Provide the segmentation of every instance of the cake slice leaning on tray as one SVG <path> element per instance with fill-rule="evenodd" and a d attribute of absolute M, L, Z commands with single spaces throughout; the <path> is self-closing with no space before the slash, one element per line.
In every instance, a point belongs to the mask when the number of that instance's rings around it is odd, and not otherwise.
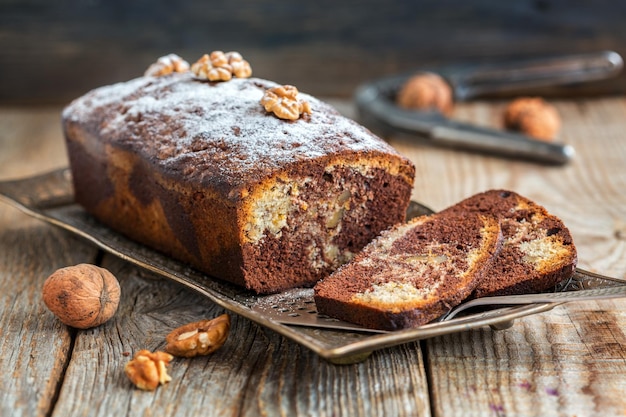
<path fill-rule="evenodd" d="M 438 317 L 469 296 L 481 280 L 499 249 L 502 239 L 497 219 L 493 216 L 474 213 L 464 214 L 448 213 L 419 217 L 384 232 L 351 261 L 315 286 L 315 301 L 319 312 L 327 315 L 370 328 L 393 330 L 422 325 Z"/>
<path fill-rule="evenodd" d="M 514 192 L 506 190 L 490 190 L 470 197 L 445 210 L 445 212 L 460 214 L 471 213 L 489 214 L 498 218 L 504 238 L 502 248 L 494 262 L 472 294 L 473 298 L 489 296 L 543 292 L 554 287 L 558 283 L 568 278 L 574 273 L 577 262 L 577 251 L 569 230 L 559 218 L 551 214 L 542 206 L 533 201 Z"/>
<path fill-rule="evenodd" d="M 492 190 L 472 196 L 430 217 L 421 217 L 385 232 L 352 261 L 315 287 L 315 300 L 320 313 L 368 327 L 389 330 L 418 326 L 433 320 L 467 298 L 496 295 L 540 292 L 550 289 L 573 274 L 576 265 L 577 255 L 570 233 L 561 220 L 536 203 L 511 191 Z"/>

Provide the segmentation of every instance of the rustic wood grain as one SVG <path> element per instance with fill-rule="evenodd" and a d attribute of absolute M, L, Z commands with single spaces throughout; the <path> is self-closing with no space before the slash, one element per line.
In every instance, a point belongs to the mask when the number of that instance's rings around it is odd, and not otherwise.
<path fill-rule="evenodd" d="M 133 387 L 123 372 L 124 365 L 138 349 L 163 349 L 165 335 L 177 326 L 206 317 L 213 317 L 224 312 L 213 304 L 188 290 L 155 277 L 109 255 L 104 255 L 102 263 L 119 278 L 122 288 L 121 306 L 113 320 L 98 328 L 82 331 L 70 329 L 57 321 L 41 302 L 40 288 L 45 278 L 57 268 L 81 262 L 100 262 L 95 247 L 66 233 L 27 217 L 3 203 L 0 207 L 0 388 L 0 415 L 32 416 L 103 415 L 159 415 L 164 416 L 193 415 L 287 416 L 333 415 L 376 416 L 384 414 L 402 416 L 430 416 L 428 390 L 420 345 L 415 343 L 374 353 L 365 363 L 342 366 L 332 365 L 306 349 L 244 319 L 233 317 L 231 335 L 222 349 L 207 358 L 176 359 L 171 367 L 172 382 L 154 392 L 143 392 Z M 63 166 L 66 160 L 58 118 L 60 108 L 27 110 L 0 110 L 0 178 L 16 178 Z"/>
<path fill-rule="evenodd" d="M 624 347 L 625 301 L 570 304 L 547 313 L 521 320 L 512 328 L 504 331 L 480 330 L 429 340 L 425 353 L 432 397 L 432 409 L 435 416 L 463 415 L 468 416 L 595 416 L 622 415 L 626 409 L 625 387 L 626 353 Z M 396 141 L 392 143 L 416 162 L 419 172 L 413 196 L 438 210 L 476 192 L 492 188 L 508 188 L 534 199 L 562 218 L 576 241 L 580 267 L 626 279 L 626 149 L 625 133 L 626 100 L 622 98 L 580 101 L 553 101 L 564 121 L 559 140 L 574 146 L 578 154 L 573 162 L 565 167 L 551 167 L 435 148 Z M 453 117 L 491 127 L 500 127 L 503 103 L 476 103 L 458 106 Z"/>
<path fill-rule="evenodd" d="M 139 76 L 158 57 L 173 51 L 191 61 L 212 50 L 239 50 L 252 64 L 255 75 L 294 85 L 301 90 L 318 95 L 350 97 L 359 83 L 390 73 L 452 62 L 487 61 L 552 54 L 591 52 L 612 49 L 626 56 L 626 26 L 623 21 L 626 3 L 604 0 L 540 0 L 517 2 L 504 2 L 497 0 L 448 0 L 409 2 L 402 0 L 350 0 L 346 1 L 320 0 L 308 3 L 249 0 L 216 3 L 197 0 L 178 2 L 159 0 L 150 1 L 56 2 L 32 0 L 27 3 L 0 0 L 0 51 L 0 102 L 45 102 L 64 103 L 92 88 Z M 626 91 L 626 77 L 587 86 L 579 91 L 588 94 Z"/>
<path fill-rule="evenodd" d="M 62 107 L 36 107 L 25 110 L 18 108 L 1 108 L 0 113 L 0 179 L 17 178 L 43 172 L 68 165 L 60 122 Z"/>
<path fill-rule="evenodd" d="M 0 368 L 0 416 L 47 416 L 54 402 L 72 349 L 73 331 L 62 324 L 47 310 L 41 299 L 41 287 L 45 278 L 58 268 L 82 262 L 94 262 L 96 250 L 59 231 L 33 221 L 21 223 L 19 228 L 13 228 L 7 223 L 0 223 Z M 4 211 L 6 207 L 0 207 L 0 211 Z"/>
<path fill-rule="evenodd" d="M 223 347 L 210 356 L 187 359 L 176 358 L 169 367 L 172 381 L 153 392 L 144 392 L 134 388 L 123 372 L 124 363 L 139 349 L 164 350 L 166 333 L 185 323 L 215 317 L 224 312 L 221 308 L 182 287 L 142 272 L 118 259 L 106 256 L 103 265 L 120 278 L 123 295 L 120 308 L 114 319 L 99 328 L 78 333 L 59 399 L 54 410 L 55 415 L 86 415 L 95 416 L 152 414 L 156 415 L 257 416 L 340 415 L 363 416 L 393 415 L 400 416 L 429 415 L 428 393 L 419 344 L 412 344 L 376 353 L 364 363 L 344 366 L 332 365 L 304 348 L 237 316 L 232 316 L 231 334 Z"/>
<path fill-rule="evenodd" d="M 46 277 L 58 268 L 82 262 L 94 262 L 96 250 L 67 234 L 27 217 L 5 204 L 0 205 L 0 416 L 48 416 L 55 401 L 71 353 L 73 341 L 73 331 L 60 323 L 46 308 L 41 299 L 41 286 Z M 0 178 L 16 178 L 64 165 L 64 153 L 58 123 L 58 108 L 27 111 L 3 109 L 0 113 Z"/>
<path fill-rule="evenodd" d="M 623 330 L 626 326 L 625 301 L 604 301 L 579 303 L 557 308 L 550 312 L 520 320 L 510 329 L 503 331 L 484 329 L 428 340 L 427 347 L 434 416 L 462 415 L 467 416 L 621 416 L 626 408 L 626 399 L 623 394 L 626 387 L 626 337 Z"/>
<path fill-rule="evenodd" d="M 161 349 L 164 335 L 176 325 L 223 311 L 187 290 L 154 277 L 106 254 L 101 262 L 120 277 L 123 293 L 119 315 L 104 326 L 86 331 L 69 331 L 55 320 L 39 302 L 38 287 L 46 275 L 61 265 L 98 259 L 93 247 L 49 226 L 40 223 L 3 204 L 0 208 L 0 403 L 0 415 L 259 415 L 365 415 L 588 416 L 622 415 L 625 409 L 626 367 L 625 337 L 626 301 L 590 302 L 566 305 L 549 312 L 519 320 L 509 330 L 495 331 L 485 328 L 426 341 L 424 351 L 415 343 L 374 353 L 365 363 L 343 366 L 331 365 L 299 346 L 242 318 L 233 317 L 232 333 L 224 348 L 207 358 L 175 360 L 171 367 L 172 382 L 151 393 L 134 389 L 123 373 L 123 365 L 138 348 Z M 389 141 L 417 164 L 414 198 L 439 210 L 473 193 L 494 187 L 510 188 L 540 202 L 563 219 L 570 229 L 578 248 L 580 266 L 626 279 L 626 142 L 623 135 L 626 98 L 609 98 L 593 100 L 553 100 L 564 120 L 560 139 L 578 149 L 576 159 L 565 167 L 553 167 L 433 147 L 393 137 Z M 58 119 L 58 108 L 27 110 L 0 109 L 0 178 L 19 177 L 67 164 Z M 457 106 L 453 117 L 497 128 L 505 102 L 476 102 Z M 343 112 L 354 113 L 348 102 L 336 101 Z"/>

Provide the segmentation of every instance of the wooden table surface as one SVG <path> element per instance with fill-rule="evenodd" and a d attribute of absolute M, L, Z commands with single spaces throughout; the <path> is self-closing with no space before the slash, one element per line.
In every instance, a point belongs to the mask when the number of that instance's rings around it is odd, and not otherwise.
<path fill-rule="evenodd" d="M 511 328 L 497 331 L 486 328 L 377 351 L 362 364 L 332 365 L 304 348 L 241 317 L 233 316 L 230 336 L 223 348 L 208 357 L 175 360 L 169 369 L 173 381 L 151 393 L 135 389 L 122 371 L 130 353 L 143 349 L 163 349 L 164 335 L 177 325 L 223 313 L 222 309 L 188 290 L 158 278 L 108 254 L 100 253 L 93 245 L 0 203 L 0 416 L 245 416 L 624 416 L 626 410 L 626 300 L 571 303 L 547 312 L 517 320 Z M 577 157 L 565 167 L 554 167 L 436 148 L 391 138 L 393 145 L 417 164 L 417 176 L 413 198 L 438 210 L 476 192 L 492 188 L 509 188 L 535 200 L 563 219 L 572 232 L 579 254 L 579 267 L 626 279 L 626 98 L 553 101 L 565 121 L 559 139 L 576 147 Z M 42 304 L 41 289 L 44 279 L 58 268 L 83 262 L 99 264 L 111 270 L 121 281 L 122 301 L 116 317 L 99 328 L 79 332 L 60 323 Z M 60 108 L 0 108 L 0 180 L 41 173 L 67 164 L 59 118 Z M 453 117 L 483 125 L 498 126 L 503 102 L 477 102 L 458 106 Z M 335 102 L 344 113 L 352 112 L 348 102 Z"/>

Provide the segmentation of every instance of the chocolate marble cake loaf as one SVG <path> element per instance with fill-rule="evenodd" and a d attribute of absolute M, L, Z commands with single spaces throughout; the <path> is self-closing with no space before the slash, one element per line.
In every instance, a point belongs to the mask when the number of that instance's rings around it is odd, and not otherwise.
<path fill-rule="evenodd" d="M 201 271 L 261 293 L 268 293 L 299 286 L 310 286 L 350 259 L 381 231 L 403 220 L 410 197 L 415 170 L 412 163 L 366 129 L 337 113 L 332 107 L 306 94 L 301 95 L 309 104 L 310 114 L 296 120 L 282 120 L 267 112 L 260 103 L 265 91 L 277 84 L 262 79 L 240 78 L 219 82 L 197 80 L 189 71 L 156 77 L 148 76 L 94 90 L 74 101 L 63 111 L 63 122 L 77 202 L 103 223 L 138 241 L 194 266 Z"/>

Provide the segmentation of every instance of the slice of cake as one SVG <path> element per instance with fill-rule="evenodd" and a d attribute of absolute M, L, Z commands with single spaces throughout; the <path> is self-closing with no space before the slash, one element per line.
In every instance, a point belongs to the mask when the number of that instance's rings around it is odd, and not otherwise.
<path fill-rule="evenodd" d="M 570 233 L 561 220 L 536 203 L 511 191 L 503 190 L 492 190 L 470 197 L 443 211 L 453 214 L 474 213 L 496 216 L 499 220 L 504 240 L 501 250 L 492 265 L 474 291 L 471 297 L 479 297 L 510 294 L 537 293 L 553 288 L 556 284 L 568 278 L 574 273 L 577 261 L 577 252 Z"/>
<path fill-rule="evenodd" d="M 472 213 L 448 213 L 419 217 L 384 232 L 350 262 L 315 286 L 315 303 L 320 313 L 370 328 L 393 330 L 422 325 L 438 317 L 470 295 L 482 279 L 499 249 L 501 241 L 501 235 L 498 220 L 494 216 Z"/>
<path fill-rule="evenodd" d="M 300 286 L 311 286 L 347 261 L 381 231 L 403 220 L 410 198 L 415 170 L 413 164 L 368 130 L 341 115 L 330 106 L 293 88 L 249 76 L 250 69 L 241 70 L 241 55 L 214 52 L 190 67 L 177 57 L 160 60 L 158 68 L 149 70 L 144 77 L 96 89 L 75 100 L 63 111 L 63 123 L 77 203 L 103 223 L 133 239 L 190 264 L 204 272 L 263 294 Z"/>

